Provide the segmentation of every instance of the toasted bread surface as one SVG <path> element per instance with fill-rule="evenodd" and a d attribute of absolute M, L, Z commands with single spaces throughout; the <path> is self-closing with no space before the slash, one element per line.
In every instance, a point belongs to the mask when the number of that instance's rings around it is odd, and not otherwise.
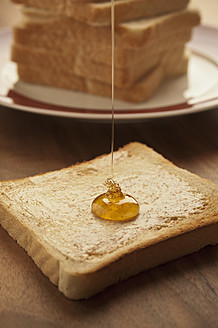
<path fill-rule="evenodd" d="M 110 174 L 110 155 L 105 155 L 88 162 L 75 165 L 68 168 L 36 176 L 14 181 L 4 181 L 0 183 L 1 190 L 0 201 L 0 223 L 9 233 L 28 253 L 39 267 L 62 292 L 68 297 L 76 299 L 88 297 L 102 290 L 107 286 L 154 266 L 195 251 L 209 244 L 216 244 L 218 240 L 218 186 L 208 181 L 177 167 L 149 148 L 139 143 L 131 143 L 115 153 L 115 178 L 120 184 L 123 190 L 136 198 L 140 205 L 140 212 L 135 220 L 126 222 L 114 222 L 104 220 L 97 217 L 91 212 L 91 203 L 93 199 L 104 191 L 103 182 Z"/>

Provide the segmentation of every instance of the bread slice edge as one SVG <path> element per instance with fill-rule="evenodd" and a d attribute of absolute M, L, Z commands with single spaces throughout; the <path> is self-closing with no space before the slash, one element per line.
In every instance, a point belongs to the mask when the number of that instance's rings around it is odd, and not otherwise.
<path fill-rule="evenodd" d="M 72 274 L 70 266 L 66 263 L 61 263 L 60 270 L 59 290 L 68 298 L 77 300 L 91 297 L 104 290 L 108 287 L 125 280 L 130 277 L 134 276 L 145 271 L 179 258 L 196 252 L 209 245 L 216 245 L 218 242 L 218 222 L 216 223 L 210 224 L 193 231 L 188 232 L 166 240 L 132 252 L 124 255 L 119 259 L 96 271 L 82 274 Z"/>

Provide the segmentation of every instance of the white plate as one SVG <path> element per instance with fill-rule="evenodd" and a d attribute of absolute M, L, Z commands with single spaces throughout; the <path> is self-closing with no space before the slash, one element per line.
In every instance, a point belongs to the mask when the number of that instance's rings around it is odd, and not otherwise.
<path fill-rule="evenodd" d="M 203 26 L 198 26 L 194 31 L 192 41 L 188 43 L 187 47 L 191 50 L 191 54 L 187 78 L 183 76 L 166 81 L 149 101 L 138 104 L 133 104 L 121 101 L 115 101 L 116 120 L 127 120 L 153 118 L 178 115 L 197 112 L 213 108 L 218 105 L 218 30 Z M 10 52 L 11 34 L 11 30 L 3 30 L 0 34 L 0 105 L 14 109 L 43 114 L 85 119 L 106 120 L 111 119 L 111 100 L 107 98 L 95 96 L 78 92 L 74 92 L 56 88 L 32 85 L 18 81 L 15 64 L 9 61 Z"/>

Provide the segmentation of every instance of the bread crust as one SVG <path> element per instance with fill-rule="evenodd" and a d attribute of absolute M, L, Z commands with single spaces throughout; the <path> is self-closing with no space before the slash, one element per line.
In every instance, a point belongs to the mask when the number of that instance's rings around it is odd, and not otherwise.
<path fill-rule="evenodd" d="M 48 67 L 43 67 L 18 63 L 17 67 L 19 79 L 24 82 L 45 85 L 77 91 L 90 93 L 96 95 L 106 97 L 111 97 L 111 84 L 95 80 L 90 78 L 80 77 L 68 72 L 60 72 L 55 69 L 51 69 Z M 166 57 L 166 60 L 153 67 L 141 78 L 132 85 L 128 87 L 117 87 L 115 84 L 115 98 L 122 100 L 135 103 L 143 102 L 147 100 L 152 96 L 163 81 L 169 78 L 181 75 L 187 72 L 188 58 L 185 53 L 182 58 L 172 57 Z"/>
<path fill-rule="evenodd" d="M 31 49 L 37 48 L 44 49 L 44 51 L 53 52 L 63 56 L 63 54 L 68 57 L 73 55 L 76 49 L 80 56 L 84 57 L 90 60 L 94 60 L 97 62 L 111 65 L 111 45 L 106 43 L 87 42 L 81 39 L 79 43 L 70 37 L 60 38 L 51 30 L 46 31 L 46 33 L 41 35 L 36 31 L 30 31 L 23 26 L 18 25 L 13 27 L 13 40 L 16 45 L 28 47 Z M 160 37 L 148 40 L 142 48 L 134 49 L 124 48 L 122 44 L 115 48 L 115 67 L 119 67 L 121 68 L 129 66 L 137 62 L 141 62 L 144 60 L 149 60 L 150 57 L 155 56 L 156 53 L 160 53 L 175 46 L 176 47 L 189 41 L 191 37 L 191 29 L 185 28 L 178 31 L 171 31 L 170 34 Z"/>
<path fill-rule="evenodd" d="M 168 35 L 173 31 L 181 31 L 183 28 L 190 29 L 199 24 L 200 18 L 198 11 L 191 9 L 184 9 L 186 10 L 181 10 L 161 16 L 148 19 L 141 19 L 124 23 L 117 24 L 115 28 L 115 45 L 117 46 L 121 45 L 125 48 L 140 48 L 146 45 L 149 39 L 150 40 Z M 92 42 L 111 44 L 111 28 L 108 26 L 99 28 L 99 27 L 88 25 L 69 17 L 58 15 L 53 15 L 49 12 L 44 13 L 24 10 L 23 13 L 23 18 L 19 27 L 27 29 L 31 32 L 37 32 L 41 34 L 47 33 L 48 30 L 52 31 L 55 35 L 63 38 L 68 37 L 78 41 L 83 40 L 89 41 L 91 38 Z"/>
<path fill-rule="evenodd" d="M 66 0 L 68 1 L 50 0 L 13 0 L 13 2 L 23 4 L 30 8 L 47 10 L 55 14 L 60 14 L 76 18 L 76 19 L 91 25 L 103 26 L 111 24 L 111 5 L 110 1 L 95 1 L 89 0 L 79 1 Z M 136 19 L 143 17 L 148 17 L 160 15 L 170 12 L 183 9 L 187 6 L 189 0 L 167 0 L 169 1 L 161 0 L 115 0 L 114 4 L 115 10 L 115 19 L 116 23 Z"/>
<path fill-rule="evenodd" d="M 70 74 L 80 77 L 98 81 L 109 84 L 111 84 L 111 63 L 110 65 L 99 63 L 77 53 L 70 55 L 62 54 L 38 48 L 30 48 L 13 44 L 11 51 L 11 58 L 14 62 L 40 68 L 43 69 L 55 72 L 56 78 L 59 78 L 59 75 Z M 148 73 L 151 69 L 160 64 L 166 67 L 170 75 L 173 75 L 174 71 L 176 72 L 178 64 L 184 60 L 184 44 L 178 44 L 177 46 L 173 46 L 165 51 L 158 53 L 158 52 L 149 57 L 149 54 L 144 58 L 142 62 L 137 61 L 128 66 L 121 68 L 115 66 L 114 71 L 116 78 L 114 82 L 115 83 L 115 87 L 126 88 L 130 87 Z M 181 72 L 184 73 L 186 69 Z"/>

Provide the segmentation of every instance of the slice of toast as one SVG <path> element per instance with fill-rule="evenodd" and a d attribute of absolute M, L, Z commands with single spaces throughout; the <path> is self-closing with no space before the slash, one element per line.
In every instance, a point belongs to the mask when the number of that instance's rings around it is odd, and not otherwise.
<path fill-rule="evenodd" d="M 95 61 L 111 65 L 111 43 L 93 42 L 87 42 L 83 40 L 77 41 L 68 36 L 63 38 L 56 35 L 53 31 L 47 30 L 46 33 L 40 34 L 36 31 L 29 31 L 27 28 L 19 26 L 14 26 L 13 31 L 13 38 L 15 45 L 24 46 L 32 48 L 41 48 L 56 53 L 62 54 L 64 53 L 69 55 L 67 56 L 72 56 L 76 49 L 78 55 L 82 56 Z M 172 31 L 168 34 L 164 36 L 151 39 L 150 38 L 142 48 L 124 48 L 121 44 L 115 48 L 114 59 L 116 67 L 125 67 L 130 65 L 135 62 L 141 62 L 146 58 L 150 57 L 165 50 L 186 42 L 190 40 L 191 36 L 191 28 L 184 28 L 177 31 Z"/>
<path fill-rule="evenodd" d="M 147 41 L 157 38 L 167 37 L 172 31 L 179 32 L 185 28 L 190 29 L 199 24 L 200 20 L 200 17 L 197 11 L 192 9 L 187 9 L 148 19 L 141 19 L 125 23 L 121 23 L 115 26 L 115 45 L 124 47 L 125 48 L 139 48 L 145 46 Z M 53 15 L 48 12 L 35 11 L 31 12 L 23 10 L 23 18 L 20 23 L 20 27 L 31 32 L 39 33 L 41 35 L 45 34 L 49 31 L 54 33 L 54 35 L 64 38 L 71 38 L 79 42 L 83 40 L 87 42 L 93 42 L 111 44 L 111 28 L 102 26 L 101 28 L 82 23 L 72 18 L 59 15 Z"/>
<path fill-rule="evenodd" d="M 35 0 L 13 0 L 13 2 L 23 4 L 34 10 L 38 8 L 47 10 L 52 13 L 70 16 L 78 20 L 94 25 L 102 26 L 103 25 L 110 25 L 111 21 L 111 1 L 87 1 L 57 0 L 47 0 L 43 1 Z M 175 1 L 169 0 L 168 1 L 162 0 L 117 0 L 114 1 L 115 17 L 115 21 L 116 23 L 140 18 L 160 15 L 177 10 L 184 9 L 190 0 L 179 0 Z"/>
<path fill-rule="evenodd" d="M 105 97 L 111 97 L 111 84 L 100 82 L 96 80 L 91 80 L 89 77 L 85 78 L 76 76 L 68 72 L 59 72 L 56 70 L 51 70 L 47 67 L 33 66 L 22 64 L 18 64 L 18 75 L 21 81 L 29 83 L 39 84 L 62 88 L 83 92 Z M 188 62 L 188 57 L 184 56 L 183 58 L 171 57 L 167 57 L 166 61 L 162 62 L 153 68 L 148 72 L 137 82 L 129 87 L 115 87 L 115 98 L 129 102 L 137 103 L 146 101 L 150 98 L 165 79 L 186 73 Z"/>
<path fill-rule="evenodd" d="M 108 286 L 118 282 L 138 273 L 171 260 L 197 251 L 207 245 L 213 245 L 218 243 L 218 186 L 208 181 L 177 167 L 146 146 L 138 143 L 131 143 L 114 154 L 115 179 L 120 183 L 123 191 L 129 193 L 138 200 L 140 207 L 140 212 L 136 219 L 128 222 L 107 221 L 96 217 L 91 211 L 91 204 L 94 198 L 105 191 L 102 184 L 110 174 L 110 155 L 105 155 L 88 162 L 80 164 L 61 170 L 19 180 L 0 182 L 0 223 L 17 242 L 24 248 L 44 274 L 68 297 L 74 299 L 87 298 L 103 290 Z"/>
<path fill-rule="evenodd" d="M 11 51 L 11 59 L 15 62 L 32 66 L 43 67 L 56 72 L 57 77 L 61 74 L 67 73 L 65 74 L 71 73 L 76 76 L 111 84 L 111 65 L 99 63 L 94 60 L 91 60 L 85 56 L 81 56 L 81 54 L 75 50 L 74 53 L 60 53 L 53 51 L 49 51 L 45 49 L 33 47 L 24 47 L 13 43 Z M 151 56 L 148 52 L 145 56 L 142 61 L 137 60 L 130 65 L 122 68 L 114 66 L 114 70 L 115 78 L 114 82 L 116 87 L 129 87 L 141 78 L 153 68 L 162 62 L 163 63 L 170 61 L 177 60 L 179 62 L 183 59 L 184 49 L 184 44 L 180 44 L 175 47 L 173 44 L 169 49 L 159 53 L 157 52 Z"/>

